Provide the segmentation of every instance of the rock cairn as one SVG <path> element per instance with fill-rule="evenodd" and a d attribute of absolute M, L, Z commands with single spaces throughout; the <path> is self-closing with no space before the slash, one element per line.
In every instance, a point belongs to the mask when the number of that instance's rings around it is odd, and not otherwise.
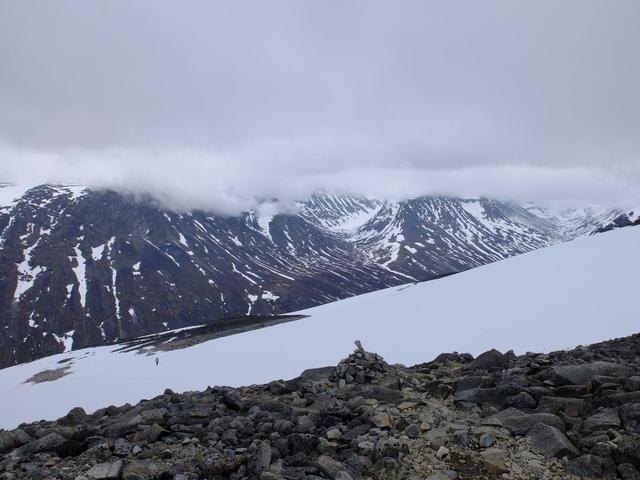
<path fill-rule="evenodd" d="M 338 364 L 330 379 L 340 385 L 353 384 L 378 384 L 382 383 L 384 379 L 395 373 L 390 365 L 379 355 L 375 353 L 365 351 L 360 341 L 355 340 L 356 350 L 350 355 Z"/>

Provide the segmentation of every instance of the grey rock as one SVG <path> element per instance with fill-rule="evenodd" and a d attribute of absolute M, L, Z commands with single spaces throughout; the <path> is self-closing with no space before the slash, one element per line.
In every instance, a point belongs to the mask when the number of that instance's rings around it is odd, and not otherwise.
<path fill-rule="evenodd" d="M 507 397 L 505 400 L 505 405 L 513 407 L 518 408 L 532 409 L 536 407 L 536 400 L 527 392 L 523 391 L 515 395 Z"/>
<path fill-rule="evenodd" d="M 610 428 L 617 428 L 621 426 L 621 421 L 617 409 L 607 409 L 592 415 L 585 420 L 582 426 L 582 430 L 587 433 L 592 433 L 596 431 L 608 430 Z"/>
<path fill-rule="evenodd" d="M 418 424 L 411 424 L 405 428 L 405 434 L 410 438 L 414 439 L 419 437 L 421 432 Z"/>
<path fill-rule="evenodd" d="M 10 432 L 4 431 L 0 431 L 0 453 L 6 453 L 12 450 L 30 442 L 34 439 L 21 429 L 17 429 Z"/>
<path fill-rule="evenodd" d="M 496 441 L 496 436 L 491 432 L 486 432 L 481 435 L 479 439 L 479 445 L 483 448 L 488 448 L 494 445 Z"/>
<path fill-rule="evenodd" d="M 594 478 L 599 478 L 602 474 L 602 459 L 594 455 L 586 454 L 570 461 L 565 467 L 568 472 L 579 477 Z"/>
<path fill-rule="evenodd" d="M 128 464 L 123 468 L 122 475 L 122 480 L 150 480 L 154 478 L 154 475 L 148 467 L 140 462 L 133 462 Z"/>
<path fill-rule="evenodd" d="M 50 451 L 54 451 L 62 446 L 66 443 L 66 439 L 56 432 L 53 432 L 48 434 L 41 438 L 35 440 L 28 444 L 23 447 L 24 451 L 30 453 L 34 453 Z"/>
<path fill-rule="evenodd" d="M 384 438 L 378 441 L 375 446 L 375 456 L 378 458 L 382 458 L 386 457 L 393 458 L 397 458 L 402 450 L 403 451 L 406 447 L 403 442 L 393 436 L 388 438 Z"/>
<path fill-rule="evenodd" d="M 468 430 L 464 429 L 466 430 L 456 430 L 452 433 L 452 437 L 455 443 L 465 447 L 468 446 L 469 442 L 469 437 Z"/>
<path fill-rule="evenodd" d="M 114 422 L 107 425 L 102 432 L 105 437 L 112 438 L 122 437 L 126 434 L 136 431 L 138 425 L 144 423 L 143 417 L 140 415 L 134 415 L 126 418 L 120 419 Z"/>
<path fill-rule="evenodd" d="M 617 464 L 630 463 L 634 465 L 638 468 L 640 467 L 640 436 L 622 435 L 621 437 L 617 438 L 615 443 L 617 447 L 613 452 Z"/>
<path fill-rule="evenodd" d="M 498 475 L 509 472 L 509 468 L 506 464 L 506 460 L 507 458 L 506 454 L 503 450 L 495 448 L 482 451 L 481 453 L 481 457 L 483 461 L 485 469 L 489 474 L 494 475 Z"/>
<path fill-rule="evenodd" d="M 495 370 L 503 370 L 509 367 L 509 362 L 508 358 L 496 349 L 492 349 L 479 355 L 475 360 L 473 360 L 469 366 L 470 369 L 481 370 L 486 370 L 490 371 Z"/>
<path fill-rule="evenodd" d="M 626 429 L 632 429 L 636 430 L 640 432 L 640 403 L 631 403 L 620 406 L 619 411 L 619 415 Z"/>
<path fill-rule="evenodd" d="M 627 366 L 611 362 L 601 361 L 596 361 L 577 365 L 567 365 L 555 366 L 550 369 L 555 383 L 559 385 L 566 385 L 570 384 L 577 385 L 581 385 L 589 383 L 594 377 L 601 376 L 628 377 L 633 373 L 633 369 Z"/>
<path fill-rule="evenodd" d="M 391 421 L 389 415 L 385 413 L 381 413 L 376 415 L 370 420 L 379 428 L 390 428 L 391 426 Z"/>
<path fill-rule="evenodd" d="M 436 449 L 446 444 L 450 441 L 450 436 L 447 427 L 439 427 L 432 429 L 428 430 L 425 435 L 426 440 L 430 442 L 431 446 Z"/>
<path fill-rule="evenodd" d="M 449 456 L 450 452 L 450 451 L 447 447 L 443 446 L 440 446 L 437 451 L 436 453 L 436 457 L 439 459 L 443 459 Z"/>
<path fill-rule="evenodd" d="M 537 448 L 541 453 L 547 457 L 553 457 L 560 458 L 564 456 L 571 457 L 575 457 L 580 453 L 562 431 L 552 426 L 539 423 L 529 430 L 527 434 L 527 438 L 531 445 Z"/>
<path fill-rule="evenodd" d="M 433 474 L 432 474 L 425 479 L 426 480 L 450 480 L 450 477 L 445 474 L 446 473 L 441 472 L 437 472 Z"/>
<path fill-rule="evenodd" d="M 639 391 L 640 389 L 640 377 L 639 375 L 635 375 L 630 377 L 626 380 L 624 384 L 624 388 L 625 390 L 630 392 L 635 391 Z"/>
<path fill-rule="evenodd" d="M 618 473 L 619 473 L 623 480 L 640 480 L 640 471 L 633 465 L 629 463 L 623 463 L 617 466 Z"/>
<path fill-rule="evenodd" d="M 326 455 L 320 455 L 317 460 L 317 464 L 319 469 L 328 476 L 332 479 L 336 479 L 339 472 L 345 471 L 345 467 L 342 463 Z"/>
<path fill-rule="evenodd" d="M 119 480 L 122 472 L 123 467 L 123 463 L 120 459 L 119 461 L 98 464 L 94 466 L 88 470 L 87 475 L 91 478 L 98 480 Z"/>
<path fill-rule="evenodd" d="M 542 396 L 538 402 L 537 411 L 541 412 L 557 414 L 561 412 L 571 417 L 583 416 L 587 410 L 585 399 L 566 397 L 560 397 Z"/>
<path fill-rule="evenodd" d="M 330 367 L 324 367 L 304 370 L 299 377 L 301 381 L 310 382 L 324 382 L 328 381 L 336 368 L 332 366 Z"/>
<path fill-rule="evenodd" d="M 343 471 L 338 471 L 334 478 L 334 480 L 353 480 L 353 478 L 348 472 L 343 470 Z"/>
<path fill-rule="evenodd" d="M 454 383 L 456 391 L 462 391 L 471 389 L 480 388 L 495 387 L 495 381 L 493 377 L 488 375 L 472 374 L 456 379 Z"/>
<path fill-rule="evenodd" d="M 297 418 L 297 431 L 301 433 L 311 433 L 315 431 L 316 426 L 310 415 L 305 415 Z"/>
<path fill-rule="evenodd" d="M 524 435 L 532 428 L 539 423 L 552 426 L 562 431 L 566 430 L 562 419 L 555 415 L 547 413 L 536 413 L 528 414 L 514 408 L 509 408 L 487 418 L 483 420 L 483 424 L 488 425 L 501 426 L 505 428 L 515 435 Z"/>
<path fill-rule="evenodd" d="M 257 452 L 256 468 L 258 472 L 268 471 L 271 464 L 272 454 L 272 450 L 270 442 L 267 440 L 265 440 L 260 443 L 260 446 Z"/>
<path fill-rule="evenodd" d="M 114 454 L 118 456 L 125 456 L 129 455 L 132 451 L 132 444 L 125 439 L 119 438 L 115 440 L 113 450 Z"/>
<path fill-rule="evenodd" d="M 67 415 L 59 419 L 57 423 L 63 425 L 70 426 L 77 425 L 81 423 L 86 419 L 87 415 L 84 409 L 80 407 L 75 407 L 68 412 Z"/>
<path fill-rule="evenodd" d="M 166 415 L 168 415 L 168 410 L 165 408 L 156 408 L 154 409 L 146 410 L 140 413 L 142 419 L 142 423 L 161 423 Z"/>

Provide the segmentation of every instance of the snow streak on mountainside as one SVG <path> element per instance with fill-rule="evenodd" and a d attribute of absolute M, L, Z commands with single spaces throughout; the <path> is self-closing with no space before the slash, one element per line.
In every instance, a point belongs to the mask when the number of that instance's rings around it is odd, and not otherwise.
<path fill-rule="evenodd" d="M 238 315 L 284 313 L 415 280 L 425 280 L 471 268 L 555 243 L 567 236 L 561 221 L 545 219 L 517 206 L 485 199 L 471 200 L 441 197 L 424 197 L 402 202 L 388 202 L 351 196 L 314 195 L 300 204 L 298 214 L 278 214 L 275 202 L 266 202 L 254 211 L 235 217 L 220 217 L 197 211 L 180 214 L 109 191 L 92 191 L 79 187 L 42 185 L 28 190 L 6 185 L 0 188 L 0 367 L 67 350 L 110 343 L 121 339 Z"/>
<path fill-rule="evenodd" d="M 381 200 L 363 198 L 352 195 L 343 195 L 337 196 L 318 194 L 314 194 L 306 201 L 300 203 L 300 212 L 301 216 L 311 223 L 335 232 L 347 234 L 352 232 L 370 220 L 380 209 L 383 204 Z"/>
<path fill-rule="evenodd" d="M 524 351 L 549 351 L 631 334 L 637 331 L 637 286 L 640 280 L 640 257 L 636 254 L 640 236 L 640 228 L 625 228 L 539 250 L 430 282 L 403 285 L 320 306 L 301 312 L 310 317 L 274 326 L 169 350 L 155 347 L 131 348 L 108 346 L 71 352 L 0 370 L 0 428 L 11 428 L 23 421 L 60 417 L 77 405 L 91 411 L 109 404 L 121 404 L 159 395 L 168 387 L 176 391 L 201 390 L 210 385 L 246 385 L 296 377 L 303 369 L 335 364 L 353 349 L 354 339 L 360 339 L 368 350 L 379 352 L 390 362 L 410 365 L 428 360 L 445 351 L 467 351 L 475 355 L 489 349 Z M 27 381 L 34 375 L 49 370 L 48 377 L 64 375 L 57 380 L 34 383 Z M 158 355 L 159 365 L 154 364 L 154 355 Z"/>

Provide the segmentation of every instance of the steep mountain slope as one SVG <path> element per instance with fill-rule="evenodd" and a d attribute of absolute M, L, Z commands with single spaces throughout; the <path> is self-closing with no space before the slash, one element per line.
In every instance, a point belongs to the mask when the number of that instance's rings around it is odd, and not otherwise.
<path fill-rule="evenodd" d="M 377 199 L 364 198 L 348 194 L 342 195 L 330 195 L 318 193 L 311 195 L 309 199 L 299 204 L 300 214 L 304 219 L 322 228 L 338 233 L 348 234 L 369 221 L 380 209 L 385 202 Z"/>
<path fill-rule="evenodd" d="M 379 352 L 391 363 L 415 364 L 434 357 L 442 351 L 467 351 L 475 355 L 491 348 L 525 351 L 548 351 L 634 333 L 639 328 L 636 301 L 640 264 L 637 248 L 640 237 L 640 228 L 627 228 L 581 239 L 532 252 L 434 281 L 391 288 L 313 308 L 302 312 L 307 318 L 271 327 L 213 340 L 191 338 L 189 342 L 175 342 L 181 335 L 175 333 L 141 345 L 99 347 L 57 355 L 0 371 L 0 427 L 11 427 L 22 421 L 63 416 L 70 408 L 80 405 L 90 411 L 108 404 L 120 404 L 158 395 L 167 387 L 178 391 L 203 389 L 210 385 L 244 385 L 294 377 L 306 368 L 336 364 L 352 347 L 354 339 L 360 339 L 368 350 Z M 59 379 L 37 383 L 30 377 L 40 373 L 39 378 Z M 153 363 L 156 355 L 160 365 Z"/>
<path fill-rule="evenodd" d="M 399 203 L 386 202 L 368 222 L 356 229 L 350 239 L 366 252 L 372 260 L 391 270 L 401 272 L 417 280 L 457 272 L 555 243 L 559 240 L 556 226 L 513 204 L 507 204 L 487 199 L 461 199 L 442 197 L 423 197 Z"/>
<path fill-rule="evenodd" d="M 411 281 L 437 278 L 548 245 L 567 238 L 565 227 L 558 219 L 541 218 L 516 205 L 485 199 L 474 200 L 427 196 L 399 203 L 346 195 L 316 194 L 298 205 L 298 213 L 278 214 L 278 202 L 265 202 L 254 211 L 233 217 L 222 217 L 196 211 L 181 214 L 164 209 L 150 199 L 140 201 L 111 191 L 94 191 L 79 187 L 43 185 L 29 189 L 0 185 L 0 367 L 67 350 L 111 343 L 117 340 L 228 317 L 251 314 L 277 314 L 309 307 Z"/>
<path fill-rule="evenodd" d="M 0 366 L 67 349 L 103 343 L 233 315 L 254 313 L 265 314 L 297 309 L 398 284 L 403 279 L 368 261 L 352 244 L 316 227 L 296 215 L 257 216 L 252 212 L 240 217 L 213 217 L 200 212 L 177 214 L 109 192 L 94 192 L 78 188 L 42 186 L 28 191 L 0 214 L 0 315 L 4 335 L 0 336 L 1 353 Z"/>

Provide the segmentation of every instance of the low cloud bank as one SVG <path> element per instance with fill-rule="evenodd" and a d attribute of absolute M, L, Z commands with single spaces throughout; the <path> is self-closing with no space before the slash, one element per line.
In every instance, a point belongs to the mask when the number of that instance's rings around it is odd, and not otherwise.
<path fill-rule="evenodd" d="M 521 202 L 530 201 L 553 206 L 581 206 L 590 205 L 630 207 L 640 203 L 640 167 L 632 165 L 609 168 L 596 165 L 558 166 L 511 164 L 444 165 L 372 162 L 333 163 L 316 158 L 311 160 L 300 157 L 300 166 L 278 155 L 264 162 L 256 161 L 253 154 L 213 153 L 202 151 L 176 151 L 112 150 L 100 152 L 70 151 L 56 154 L 31 152 L 0 148 L 0 181 L 22 184 L 73 183 L 99 188 L 108 188 L 141 196 L 150 195 L 166 207 L 178 211 L 200 209 L 214 213 L 232 215 L 255 208 L 258 204 L 274 199 L 286 204 L 304 198 L 314 192 L 352 193 L 396 200 L 426 195 L 448 195 L 470 197 L 484 196 Z"/>

